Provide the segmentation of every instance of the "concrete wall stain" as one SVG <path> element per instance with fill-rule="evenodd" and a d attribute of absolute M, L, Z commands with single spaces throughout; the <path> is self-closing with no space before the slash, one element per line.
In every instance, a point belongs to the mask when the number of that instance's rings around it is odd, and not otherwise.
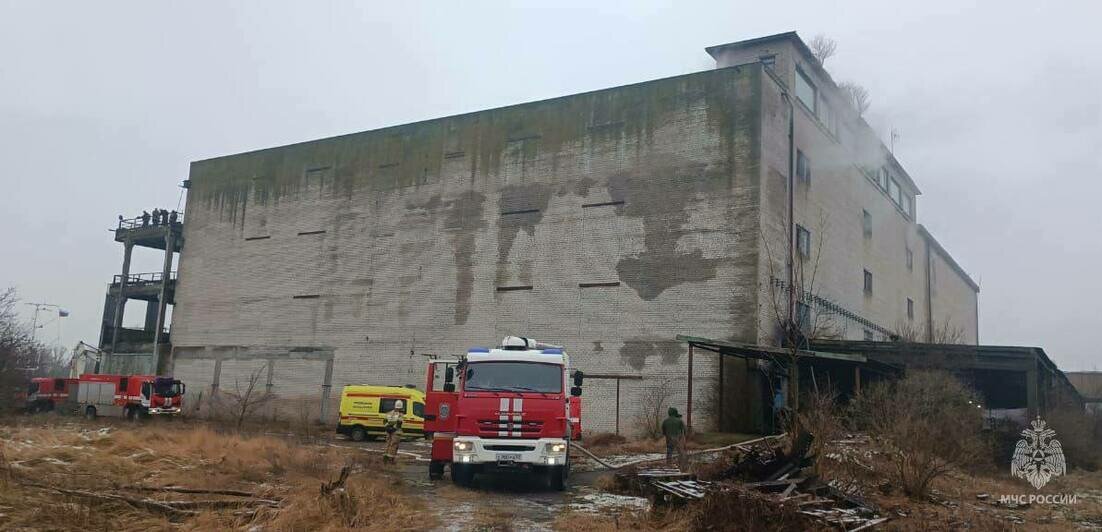
<path fill-rule="evenodd" d="M 686 345 L 679 342 L 670 340 L 659 340 L 635 338 L 625 340 L 619 351 L 621 361 L 638 370 L 642 370 L 650 359 L 658 357 L 662 365 L 676 364 L 679 358 L 686 352 Z"/>
<path fill-rule="evenodd" d="M 635 290 L 643 300 L 654 300 L 666 290 L 684 283 L 705 281 L 714 278 L 722 259 L 706 259 L 700 250 L 678 252 L 678 239 L 692 232 L 687 226 L 690 211 L 698 206 L 698 197 L 710 192 L 714 193 L 718 181 L 726 184 L 724 171 L 704 164 L 686 160 L 672 154 L 656 154 L 639 167 L 650 174 L 637 177 L 627 173 L 614 174 L 607 183 L 608 192 L 613 201 L 624 201 L 617 209 L 618 214 L 642 219 L 644 231 L 644 252 L 620 259 L 616 267 L 620 280 Z"/>

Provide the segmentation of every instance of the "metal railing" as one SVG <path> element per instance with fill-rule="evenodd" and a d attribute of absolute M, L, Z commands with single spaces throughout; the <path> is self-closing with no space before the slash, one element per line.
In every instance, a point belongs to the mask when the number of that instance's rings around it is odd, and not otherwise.
<path fill-rule="evenodd" d="M 166 224 L 161 222 L 165 221 L 165 217 L 156 217 L 151 215 L 147 217 L 143 215 L 132 218 L 124 218 L 120 216 L 117 229 L 138 229 L 146 227 L 161 226 Z M 174 214 L 170 212 L 167 216 L 167 223 L 173 225 L 181 225 L 183 222 L 184 212 L 175 212 Z"/>
<path fill-rule="evenodd" d="M 128 286 L 133 286 L 147 284 L 160 284 L 164 278 L 163 272 L 150 272 L 146 273 L 131 274 L 126 277 Z M 124 276 L 119 274 L 113 276 L 112 285 L 120 285 Z M 177 271 L 171 271 L 169 277 L 170 282 L 177 280 Z"/>

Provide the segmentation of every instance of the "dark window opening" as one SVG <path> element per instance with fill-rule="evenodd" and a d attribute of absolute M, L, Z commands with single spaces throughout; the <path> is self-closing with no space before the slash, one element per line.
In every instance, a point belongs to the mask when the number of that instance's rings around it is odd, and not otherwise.
<path fill-rule="evenodd" d="M 118 383 L 118 393 L 124 395 L 128 395 L 128 377 L 121 377 Z"/>
<path fill-rule="evenodd" d="M 867 341 L 874 341 L 875 337 L 873 331 L 872 331 L 865 329 L 864 332 L 864 340 Z"/>
<path fill-rule="evenodd" d="M 54 391 L 64 391 L 65 387 L 65 380 L 62 378 L 58 378 L 54 380 Z"/>
<path fill-rule="evenodd" d="M 811 326 L 811 311 L 810 306 L 802 302 L 797 302 L 797 306 L 796 325 L 801 331 L 808 332 Z"/>
<path fill-rule="evenodd" d="M 618 201 L 614 201 L 595 203 L 583 204 L 581 208 L 588 208 L 608 206 L 617 206 L 622 205 L 625 203 L 622 199 Z"/>
<path fill-rule="evenodd" d="M 908 297 L 907 302 L 907 313 L 908 319 L 913 320 L 914 316 L 914 303 L 912 299 Z"/>
<path fill-rule="evenodd" d="M 256 236 L 254 237 L 248 237 L 244 239 L 247 241 L 260 240 L 272 238 L 269 236 Z"/>
<path fill-rule="evenodd" d="M 295 295 L 291 297 L 294 299 L 313 299 L 318 298 L 321 296 L 318 294 L 309 294 L 305 295 Z"/>
<path fill-rule="evenodd" d="M 540 209 L 522 209 L 524 210 L 505 211 L 500 213 L 502 216 L 509 215 L 516 215 L 521 214 L 536 213 L 540 212 Z"/>
<path fill-rule="evenodd" d="M 771 69 L 775 67 L 776 61 L 776 55 L 764 55 L 759 57 L 759 61 L 767 68 Z"/>
<path fill-rule="evenodd" d="M 599 282 L 583 283 L 579 283 L 579 288 L 584 288 L 607 287 L 616 287 L 620 286 L 621 282 L 615 281 L 617 282 Z"/>
<path fill-rule="evenodd" d="M 425 414 L 424 410 L 425 406 L 423 403 L 417 402 L 413 402 L 413 413 L 415 416 L 423 418 Z"/>
<path fill-rule="evenodd" d="M 322 234 L 326 233 L 326 230 L 314 230 L 316 231 L 311 231 L 299 232 L 298 235 L 301 236 L 307 235 Z"/>
<path fill-rule="evenodd" d="M 908 247 L 906 250 L 906 265 L 909 270 L 913 270 L 913 251 Z"/>
<path fill-rule="evenodd" d="M 871 215 L 867 210 L 863 210 L 863 219 L 862 217 L 863 233 L 865 238 L 871 238 L 873 229 L 872 224 L 872 219 Z"/>
<path fill-rule="evenodd" d="M 872 295 L 873 291 L 873 277 L 872 273 L 867 270 L 864 270 L 864 292 L 866 296 Z"/>
<path fill-rule="evenodd" d="M 798 253 L 801 257 L 807 258 L 810 256 L 811 236 L 810 232 L 805 228 L 797 224 L 796 229 L 796 246 Z"/>
<path fill-rule="evenodd" d="M 801 150 L 797 150 L 796 171 L 796 175 L 799 180 L 810 183 L 811 178 L 810 163 L 808 158 Z"/>
<path fill-rule="evenodd" d="M 496 288 L 496 291 L 501 292 L 511 291 L 532 290 L 534 286 L 528 285 L 522 286 L 500 286 Z"/>

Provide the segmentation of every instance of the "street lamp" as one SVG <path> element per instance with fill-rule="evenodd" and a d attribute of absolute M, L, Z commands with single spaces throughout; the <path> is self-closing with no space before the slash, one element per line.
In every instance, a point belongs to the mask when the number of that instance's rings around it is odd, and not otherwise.
<path fill-rule="evenodd" d="M 37 329 L 49 323 L 38 325 L 38 319 L 39 313 L 45 310 L 50 311 L 50 310 L 57 312 L 58 329 L 57 342 L 60 346 L 61 330 L 61 324 L 60 319 L 70 316 L 69 311 L 56 304 L 42 303 L 25 303 L 35 307 L 34 314 L 32 320 L 32 342 L 36 342 Z M 37 369 L 41 364 L 41 350 L 36 350 L 36 363 L 33 369 Z"/>

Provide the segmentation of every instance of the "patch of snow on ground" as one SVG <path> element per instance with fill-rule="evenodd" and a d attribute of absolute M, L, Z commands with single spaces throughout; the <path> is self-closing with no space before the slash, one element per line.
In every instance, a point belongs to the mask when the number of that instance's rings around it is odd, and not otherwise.
<path fill-rule="evenodd" d="M 610 509 L 621 509 L 640 510 L 644 511 L 648 509 L 650 504 L 647 498 L 613 494 L 601 492 L 582 495 L 575 497 L 569 506 L 573 510 L 581 512 L 598 513 Z"/>

